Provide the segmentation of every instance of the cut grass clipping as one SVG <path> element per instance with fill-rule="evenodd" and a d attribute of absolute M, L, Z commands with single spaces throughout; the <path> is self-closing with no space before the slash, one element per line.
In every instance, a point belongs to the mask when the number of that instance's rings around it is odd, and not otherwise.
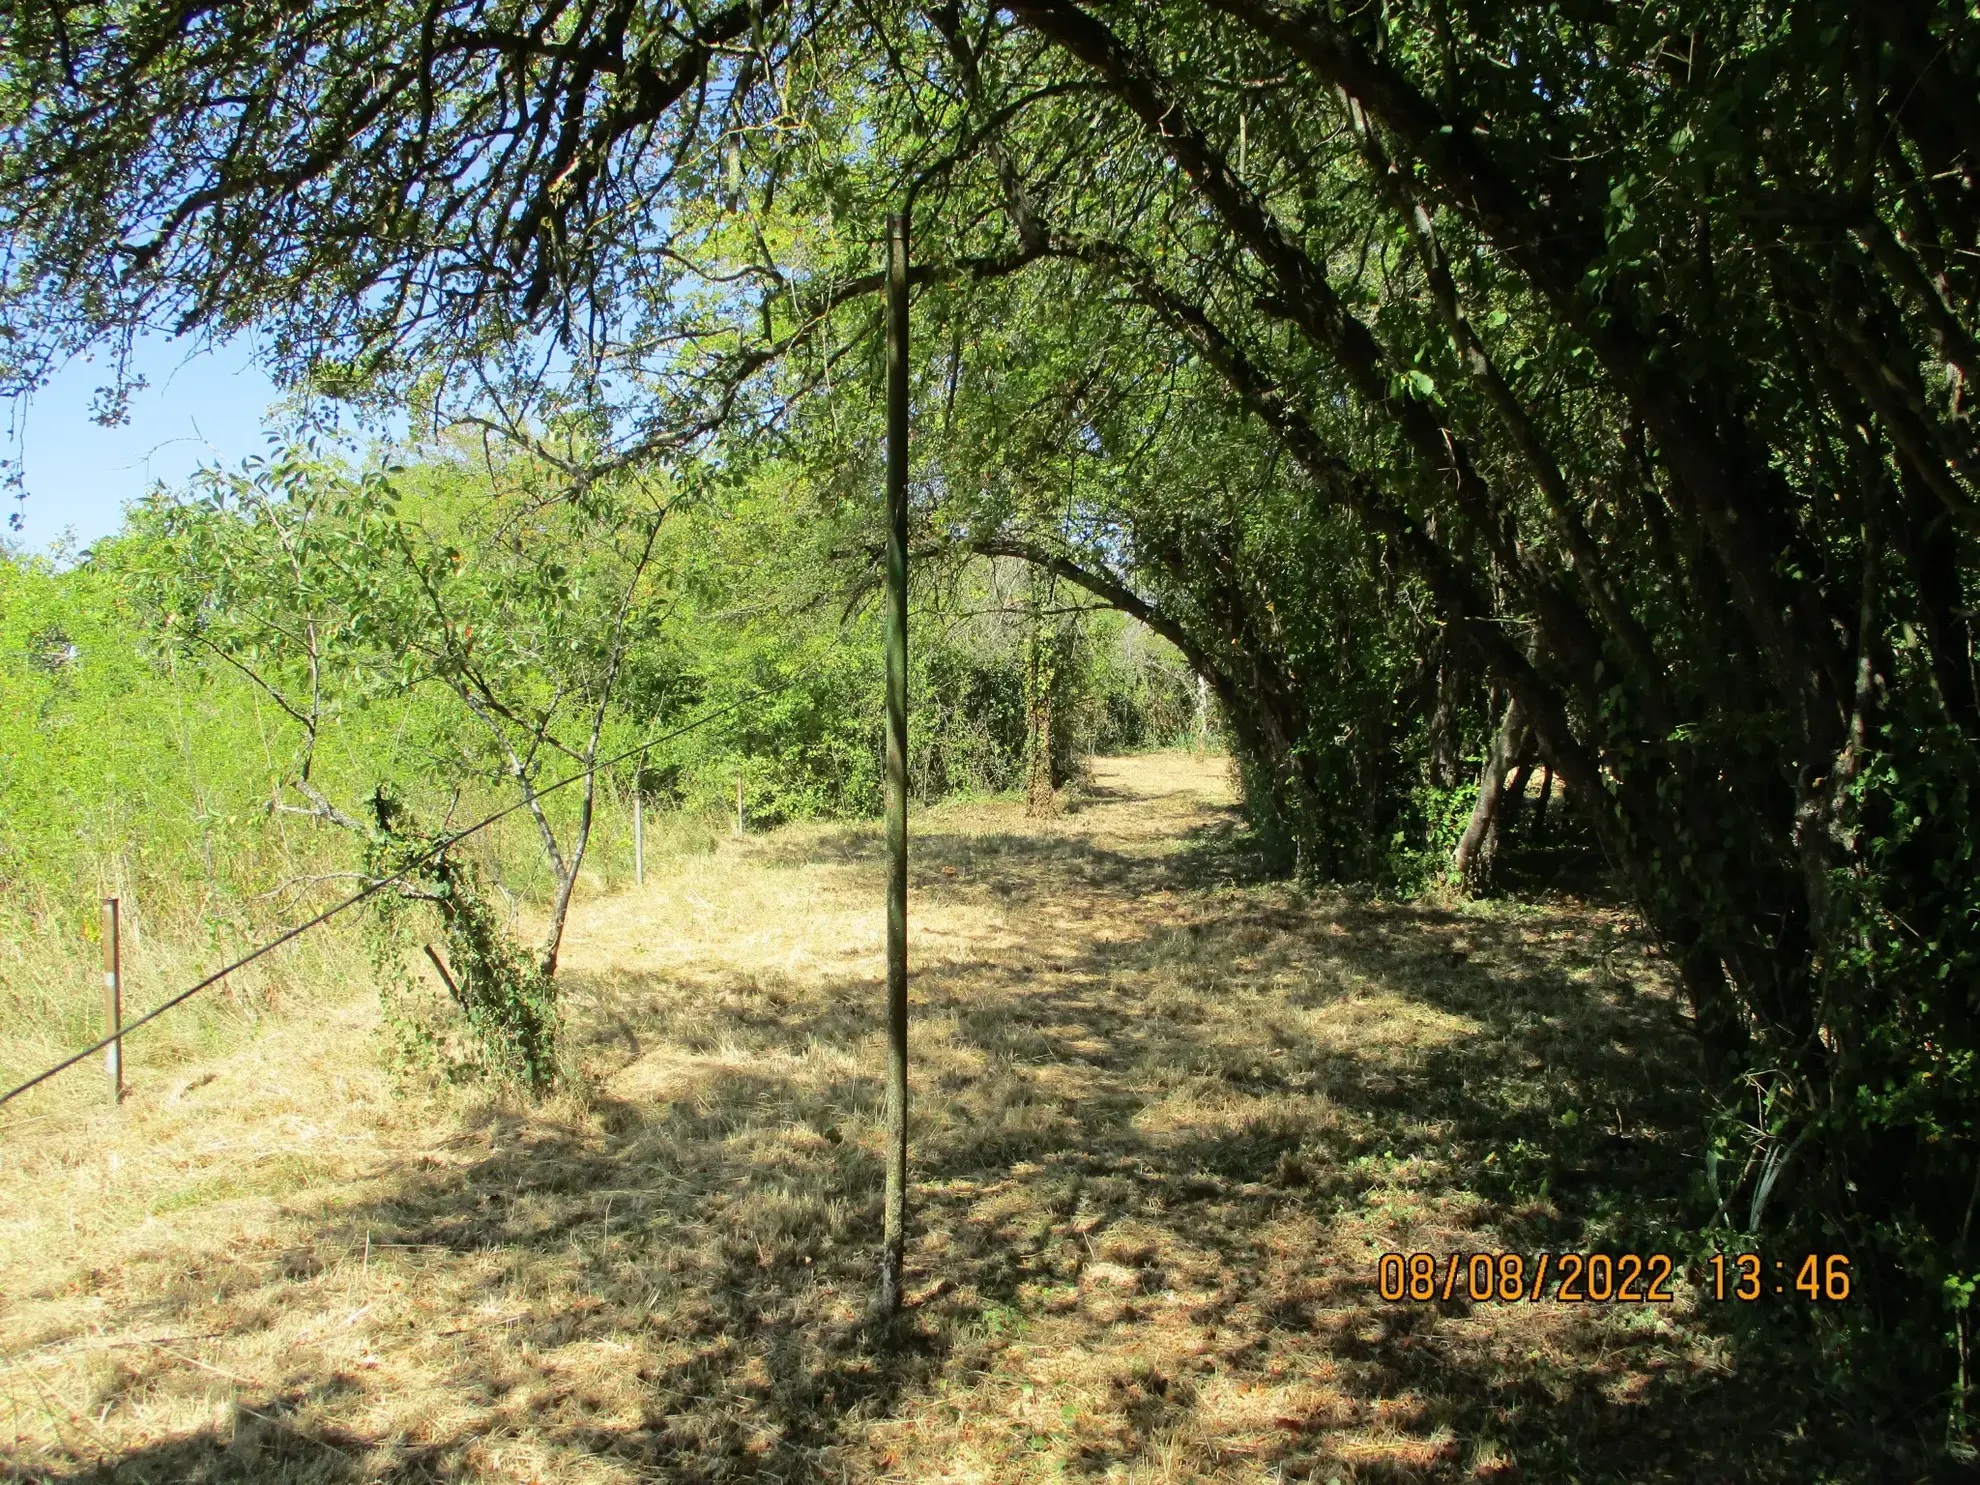
<path fill-rule="evenodd" d="M 1627 913 L 1563 899 L 1482 909 L 1385 904 L 1245 882 L 1222 760 L 1168 754 L 1097 762 L 1094 785 L 1057 820 L 1025 821 L 1021 801 L 939 806 L 915 819 L 912 1310 L 887 1345 L 866 1330 L 881 1193 L 882 844 L 876 827 L 801 826 L 650 867 L 647 887 L 581 903 L 564 961 L 574 1086 L 540 1106 L 473 1087 L 393 1086 L 371 992 L 329 980 L 224 1058 L 161 1073 L 134 1054 L 132 1098 L 116 1115 L 58 1095 L 21 1101 L 0 1136 L 0 1311 L 9 1471 L 19 1479 L 333 1481 L 1065 1480 L 1817 1479 L 1858 1477 L 1788 1388 L 1761 1385 L 1684 1281 L 1673 1305 L 1382 1303 L 1374 1285 L 1381 1252 L 1649 1246 L 1688 1178 L 1697 1122 L 1665 978 Z"/>

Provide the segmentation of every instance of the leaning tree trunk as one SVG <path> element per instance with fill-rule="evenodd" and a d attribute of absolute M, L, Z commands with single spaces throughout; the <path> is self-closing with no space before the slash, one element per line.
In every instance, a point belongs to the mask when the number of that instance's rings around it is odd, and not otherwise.
<path fill-rule="evenodd" d="M 1499 827 L 1507 774 L 1523 748 L 1528 726 L 1517 699 L 1508 702 L 1503 722 L 1489 746 L 1480 774 L 1478 795 L 1470 821 L 1454 855 L 1453 869 L 1463 892 L 1476 898 L 1490 891 L 1495 879 L 1500 840 Z"/>
<path fill-rule="evenodd" d="M 1517 832 L 1519 821 L 1525 808 L 1527 787 L 1537 760 L 1535 740 L 1529 732 L 1504 787 L 1496 827 L 1496 834 L 1501 845 Z"/>

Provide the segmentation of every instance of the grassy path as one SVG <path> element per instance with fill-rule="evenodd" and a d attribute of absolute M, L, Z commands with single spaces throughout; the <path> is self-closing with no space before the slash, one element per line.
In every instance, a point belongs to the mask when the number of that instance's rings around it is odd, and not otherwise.
<path fill-rule="evenodd" d="M 397 1094 L 380 1070 L 369 996 L 331 996 L 222 1064 L 142 1085 L 121 1115 L 66 1114 L 0 1130 L 0 1450 L 22 1479 L 341 1481 L 1810 1480 L 1792 1398 L 1755 1399 L 1683 1281 L 1670 1305 L 1382 1303 L 1374 1288 L 1380 1252 L 1655 1248 L 1696 1134 L 1671 1000 L 1626 915 L 1570 903 L 1458 912 L 1249 885 L 1220 763 L 1166 755 L 1099 762 L 1095 787 L 1064 817 L 1040 828 L 1007 804 L 948 806 L 918 816 L 914 885 L 914 1312 L 887 1346 L 866 1327 L 880 1184 L 880 838 L 871 827 L 796 827 L 677 861 L 640 891 L 581 904 L 565 963 L 581 1086 L 538 1108 L 456 1091 Z"/>

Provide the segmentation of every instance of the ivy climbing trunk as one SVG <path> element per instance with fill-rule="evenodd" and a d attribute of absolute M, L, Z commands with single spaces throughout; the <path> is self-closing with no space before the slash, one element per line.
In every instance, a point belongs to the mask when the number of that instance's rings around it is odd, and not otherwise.
<path fill-rule="evenodd" d="M 1033 567 L 1029 576 L 1024 647 L 1024 674 L 1026 725 L 1027 815 L 1032 818 L 1048 818 L 1056 813 L 1057 801 L 1053 771 L 1053 694 L 1057 677 L 1055 636 L 1051 633 L 1046 612 L 1053 578 Z"/>
<path fill-rule="evenodd" d="M 897 1313 L 901 1307 L 906 1221 L 907 1085 L 907 645 L 908 341 L 907 218 L 895 213 L 889 220 L 887 392 L 886 718 L 887 821 L 889 868 L 887 895 L 887 1025 L 888 1059 L 886 1094 L 888 1127 L 883 1242 L 876 1307 L 883 1316 Z"/>

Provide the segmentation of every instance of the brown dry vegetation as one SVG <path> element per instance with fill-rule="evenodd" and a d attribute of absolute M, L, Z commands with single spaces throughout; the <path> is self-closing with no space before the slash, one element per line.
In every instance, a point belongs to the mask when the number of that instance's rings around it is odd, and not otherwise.
<path fill-rule="evenodd" d="M 1803 1480 L 1835 1441 L 1792 1442 L 1821 1406 L 1754 1377 L 1685 1284 L 1674 1306 L 1383 1304 L 1373 1290 L 1379 1251 L 1650 1245 L 1694 1163 L 1687 1055 L 1659 969 L 1626 913 L 1570 900 L 1461 909 L 1379 903 L 1248 881 L 1221 763 L 1173 755 L 1099 762 L 1094 785 L 1056 821 L 1025 822 L 1020 802 L 946 806 L 918 816 L 913 896 L 915 1308 L 887 1335 L 867 1323 L 880 1190 L 880 837 L 871 827 L 797 827 L 693 856 L 578 912 L 565 965 L 582 1085 L 542 1107 L 393 1083 L 381 1067 L 374 1000 L 358 986 L 286 1015 L 226 1060 L 146 1076 L 118 1115 L 55 1099 L 0 1128 L 0 1342 L 6 1404 L 0 1437 L 16 1477 L 111 1481 L 974 1481 Z"/>

